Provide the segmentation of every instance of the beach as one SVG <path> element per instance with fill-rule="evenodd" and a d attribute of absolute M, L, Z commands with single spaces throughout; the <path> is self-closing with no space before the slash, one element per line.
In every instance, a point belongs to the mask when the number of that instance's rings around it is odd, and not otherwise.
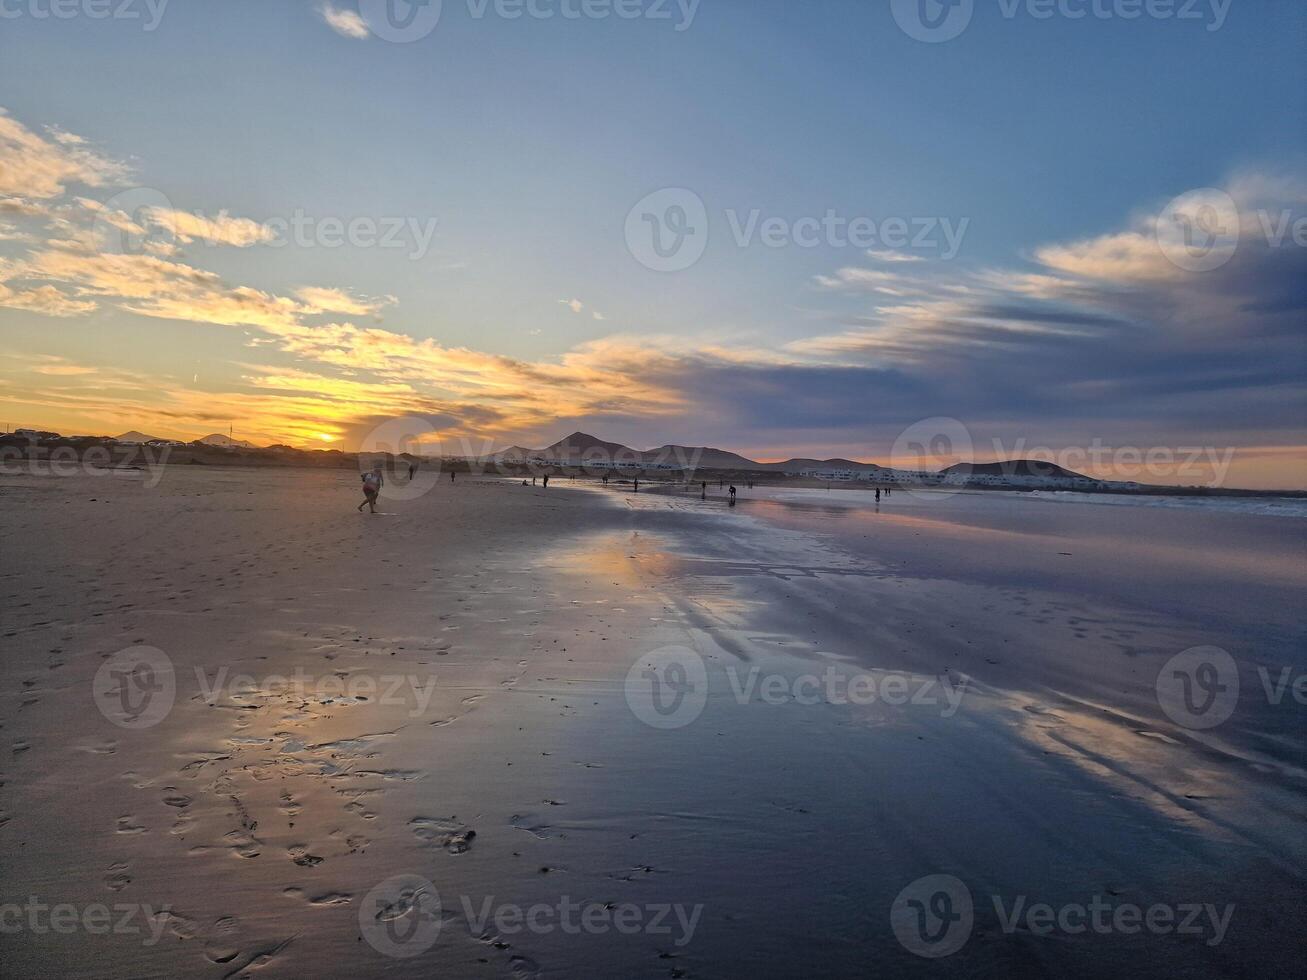
<path fill-rule="evenodd" d="M 355 471 L 173 465 L 161 471 L 0 476 L 3 785 L 0 789 L 0 953 L 13 976 L 763 977 L 969 974 L 1252 976 L 1286 972 L 1307 953 L 1307 857 L 1301 597 L 1307 582 L 1307 517 L 1196 508 L 1112 505 L 1011 493 L 895 492 L 876 505 L 867 491 L 742 489 L 733 507 L 724 492 L 553 480 L 548 488 L 423 468 L 411 484 L 395 474 L 374 515 L 361 512 Z M 1235 673 L 1188 670 L 1195 653 L 1222 650 Z"/>

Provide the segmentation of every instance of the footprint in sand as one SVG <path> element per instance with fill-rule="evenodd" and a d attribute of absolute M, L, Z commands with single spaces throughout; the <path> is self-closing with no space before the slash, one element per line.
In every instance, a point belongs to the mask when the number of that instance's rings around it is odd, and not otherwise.
<path fill-rule="evenodd" d="M 116 863 L 111 865 L 105 874 L 104 879 L 106 887 L 113 891 L 120 891 L 129 885 L 132 880 L 131 874 L 126 873 L 127 865 L 123 863 Z"/>
<path fill-rule="evenodd" d="M 147 828 L 135 822 L 135 817 L 131 815 L 123 815 L 118 818 L 116 828 L 116 834 L 133 835 L 147 833 Z"/>
<path fill-rule="evenodd" d="M 288 854 L 293 862 L 298 866 L 307 867 L 312 867 L 322 863 L 324 859 L 322 857 L 310 854 L 306 845 L 296 845 L 288 848 Z"/>
<path fill-rule="evenodd" d="M 413 834 L 420 839 L 444 848 L 451 854 L 462 854 L 469 850 L 476 833 L 473 829 L 461 824 L 455 819 L 416 817 L 409 822 L 409 827 Z"/>
<path fill-rule="evenodd" d="M 204 955 L 211 963 L 225 964 L 236 958 L 240 952 L 239 937 L 241 932 L 239 921 L 234 917 L 227 916 L 218 919 L 203 933 Z"/>
<path fill-rule="evenodd" d="M 372 820 L 376 818 L 376 814 L 366 808 L 362 802 L 355 800 L 345 805 L 344 809 L 349 812 L 353 813 L 363 819 L 368 820 Z"/>

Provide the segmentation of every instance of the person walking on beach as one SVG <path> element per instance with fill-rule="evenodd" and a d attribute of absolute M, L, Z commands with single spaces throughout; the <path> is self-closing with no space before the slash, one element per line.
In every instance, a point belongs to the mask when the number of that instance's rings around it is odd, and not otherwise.
<path fill-rule="evenodd" d="M 881 498 L 881 491 L 878 486 L 875 491 L 875 499 L 876 503 L 879 503 Z"/>
<path fill-rule="evenodd" d="M 450 470 L 450 476 L 451 482 L 455 482 L 456 476 L 456 471 Z"/>
<path fill-rule="evenodd" d="M 543 488 L 547 488 L 549 483 L 549 475 L 547 474 L 542 477 Z"/>
<path fill-rule="evenodd" d="M 417 470 L 417 463 L 410 463 L 408 470 L 408 476 L 410 483 L 414 477 Z"/>
<path fill-rule="evenodd" d="M 732 502 L 734 502 L 736 498 L 737 494 L 737 488 L 732 484 L 729 488 L 729 495 Z"/>
<path fill-rule="evenodd" d="M 359 505 L 357 509 L 360 513 L 364 505 L 369 506 L 371 513 L 376 514 L 376 504 L 380 489 L 384 484 L 384 478 L 381 465 L 377 463 L 370 472 L 361 475 L 363 493 L 365 498 Z"/>

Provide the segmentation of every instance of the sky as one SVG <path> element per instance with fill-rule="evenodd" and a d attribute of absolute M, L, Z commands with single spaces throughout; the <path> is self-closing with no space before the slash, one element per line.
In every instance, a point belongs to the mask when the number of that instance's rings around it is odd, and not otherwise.
<path fill-rule="evenodd" d="M 1128 475 L 1137 456 L 1157 461 L 1143 481 L 1307 488 L 1307 58 L 1307 6 L 1296 0 L 813 0 L 447 0 L 411 6 L 404 0 L 0 0 L 0 422 L 72 433 L 143 432 L 185 440 L 228 429 L 253 442 L 351 450 L 396 416 L 417 420 L 442 451 L 461 455 L 514 444 L 543 446 L 577 428 L 626 445 L 709 444 L 762 459 L 839 456 L 904 465 L 905 446 L 966 445 L 977 460 L 1036 454 L 1103 475 Z M 1221 460 L 1196 477 L 1177 460 Z"/>

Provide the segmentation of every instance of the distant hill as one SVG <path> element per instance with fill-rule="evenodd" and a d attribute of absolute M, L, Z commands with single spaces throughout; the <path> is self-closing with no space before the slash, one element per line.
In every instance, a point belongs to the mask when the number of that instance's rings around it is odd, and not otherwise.
<path fill-rule="evenodd" d="M 136 430 L 132 430 L 115 437 L 116 442 L 127 443 L 145 443 L 158 440 L 158 437 L 145 434 Z"/>
<path fill-rule="evenodd" d="M 589 434 L 578 431 L 551 445 L 532 453 L 544 458 L 574 460 L 578 462 L 587 458 L 631 458 L 631 454 L 640 455 L 633 450 L 620 444 L 605 441 Z"/>
<path fill-rule="evenodd" d="M 206 445 L 233 448 L 257 448 L 254 444 L 247 441 L 235 440 L 226 435 L 219 433 L 214 433 L 193 441 Z"/>
<path fill-rule="evenodd" d="M 649 464 L 668 464 L 688 468 L 791 472 L 803 469 L 849 469 L 880 470 L 879 465 L 843 459 L 794 459 L 776 463 L 762 463 L 732 452 L 716 448 L 666 444 L 653 449 L 641 450 L 601 439 L 591 434 L 577 431 L 549 446 L 540 449 L 512 446 L 492 454 L 491 459 L 498 462 L 523 462 L 532 458 L 569 461 L 574 463 L 611 461 L 641 462 Z"/>
<path fill-rule="evenodd" d="M 988 463 L 957 463 L 943 469 L 941 473 L 946 475 L 953 473 L 977 475 L 1036 477 L 1059 477 L 1089 479 L 1082 474 L 1067 469 L 1049 461 L 1028 459 L 1017 459 Z"/>
<path fill-rule="evenodd" d="M 764 465 L 735 453 L 709 447 L 693 447 L 671 444 L 641 453 L 643 459 L 650 462 L 667 463 L 705 468 L 728 469 L 759 469 Z"/>
<path fill-rule="evenodd" d="M 759 464 L 768 468 L 786 472 L 796 472 L 813 469 L 848 470 L 860 470 L 877 471 L 885 469 L 877 464 L 861 462 L 842 458 L 836 458 L 821 460 L 805 458 L 793 458 L 779 463 L 767 464 Z"/>

